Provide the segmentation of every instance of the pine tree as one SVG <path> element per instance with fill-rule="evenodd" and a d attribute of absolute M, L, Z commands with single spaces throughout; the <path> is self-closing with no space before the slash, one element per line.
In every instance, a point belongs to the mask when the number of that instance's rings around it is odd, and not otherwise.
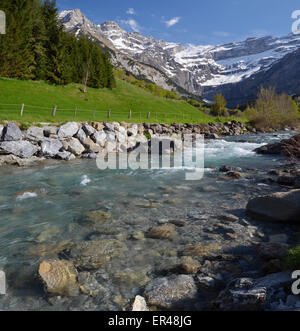
<path fill-rule="evenodd" d="M 99 47 L 84 37 L 82 37 L 78 40 L 74 35 L 70 35 L 64 31 L 58 20 L 58 11 L 55 0 L 1 0 L 0 5 L 0 9 L 5 11 L 7 19 L 7 35 L 0 35 L 0 76 L 23 79 L 31 79 L 46 80 L 52 83 L 63 85 L 73 82 L 82 83 L 85 91 L 87 86 L 96 88 L 115 87 L 115 81 L 112 68 L 108 56 L 101 51 Z"/>
<path fill-rule="evenodd" d="M 43 16 L 47 35 L 47 39 L 45 43 L 46 53 L 46 59 L 45 78 L 51 82 L 58 85 L 64 83 L 63 75 L 64 69 L 64 56 L 63 33 L 62 28 L 59 24 L 58 19 L 58 10 L 56 7 L 56 0 L 45 0 L 43 6 Z"/>
<path fill-rule="evenodd" d="M 37 2 L 36 0 L 2 0 L 0 8 L 6 13 L 7 25 L 7 31 L 6 35 L 1 35 L 0 48 L 0 74 L 3 76 L 24 79 L 30 79 L 34 78 L 35 61 L 34 54 L 32 50 L 35 42 L 33 34 L 33 29 L 36 13 L 32 8 L 36 8 Z"/>

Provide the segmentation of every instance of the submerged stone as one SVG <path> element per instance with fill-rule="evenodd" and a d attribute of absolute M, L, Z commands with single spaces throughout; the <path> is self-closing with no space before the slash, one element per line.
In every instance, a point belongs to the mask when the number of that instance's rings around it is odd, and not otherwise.
<path fill-rule="evenodd" d="M 49 243 L 44 243 L 36 245 L 30 247 L 26 254 L 30 256 L 47 257 L 53 257 L 66 250 L 70 250 L 74 244 L 70 242 L 66 241 L 61 242 Z"/>
<path fill-rule="evenodd" d="M 175 226 L 172 224 L 167 224 L 165 225 L 151 228 L 146 234 L 147 237 L 155 239 L 169 239 L 175 236 L 176 232 L 175 230 Z"/>
<path fill-rule="evenodd" d="M 74 266 L 72 262 L 65 260 L 46 260 L 40 264 L 38 273 L 43 282 L 45 287 L 45 291 L 50 294 L 60 295 L 67 296 L 74 296 L 78 295 L 79 291 L 79 287 L 77 281 L 77 271 Z"/>
<path fill-rule="evenodd" d="M 192 256 L 197 257 L 208 256 L 220 250 L 221 250 L 221 246 L 217 244 L 210 244 L 208 245 L 203 245 L 186 247 L 182 252 L 182 255 L 187 256 Z"/>
<path fill-rule="evenodd" d="M 90 223 L 94 225 L 101 224 L 106 224 L 110 223 L 112 218 L 111 214 L 105 212 L 101 210 L 98 210 L 94 211 L 85 213 L 84 218 L 83 217 L 84 222 Z"/>
<path fill-rule="evenodd" d="M 113 258 L 122 255 L 127 249 L 126 245 L 122 242 L 112 239 L 106 239 L 108 240 L 81 242 L 75 245 L 72 249 L 70 253 L 70 257 L 74 262 L 75 266 L 83 270 L 94 270 L 99 268 L 109 262 Z"/>
<path fill-rule="evenodd" d="M 155 306 L 162 308 L 169 309 L 184 308 L 182 307 L 189 306 L 197 300 L 197 287 L 194 281 L 193 277 L 186 275 L 180 275 L 176 276 L 174 275 L 167 278 L 157 278 L 147 285 L 144 294 L 149 304 Z"/>

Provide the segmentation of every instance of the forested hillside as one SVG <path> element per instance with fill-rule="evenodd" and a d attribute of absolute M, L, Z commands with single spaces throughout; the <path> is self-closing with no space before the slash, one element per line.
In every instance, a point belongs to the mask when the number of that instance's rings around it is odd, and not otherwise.
<path fill-rule="evenodd" d="M 10 78 L 38 80 L 44 80 L 57 85 L 65 85 L 72 82 L 77 83 L 82 83 L 84 91 L 86 86 L 97 88 L 115 88 L 115 81 L 111 64 L 107 55 L 91 42 L 82 37 L 78 40 L 73 36 L 63 31 L 63 27 L 59 25 L 57 16 L 58 12 L 55 1 L 47 0 L 0 0 L 0 10 L 5 11 L 7 22 L 7 31 L 6 35 L 0 35 L 0 76 Z"/>

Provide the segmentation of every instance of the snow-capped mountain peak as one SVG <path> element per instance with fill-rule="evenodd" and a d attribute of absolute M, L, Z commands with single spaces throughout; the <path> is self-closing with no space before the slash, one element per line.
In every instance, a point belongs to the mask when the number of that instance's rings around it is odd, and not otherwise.
<path fill-rule="evenodd" d="M 63 11 L 59 15 L 60 20 L 64 25 L 66 30 L 75 33 L 83 32 L 87 34 L 101 38 L 122 53 L 141 63 L 145 63 L 161 71 L 177 84 L 192 93 L 201 95 L 203 89 L 218 87 L 228 84 L 240 82 L 256 74 L 267 70 L 288 54 L 300 48 L 300 35 L 290 34 L 281 38 L 269 36 L 261 38 L 249 38 L 243 41 L 214 46 L 210 45 L 202 46 L 189 45 L 185 46 L 178 43 L 172 43 L 145 36 L 137 32 L 128 32 L 123 29 L 115 22 L 105 22 L 100 25 L 94 24 L 83 15 L 80 9 Z"/>

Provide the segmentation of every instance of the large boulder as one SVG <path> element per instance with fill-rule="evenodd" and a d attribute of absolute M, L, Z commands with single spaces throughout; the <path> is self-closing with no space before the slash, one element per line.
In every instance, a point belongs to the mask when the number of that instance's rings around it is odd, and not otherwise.
<path fill-rule="evenodd" d="M 65 260 L 59 260 L 55 259 L 53 260 L 48 260 L 44 261 L 40 264 L 38 273 L 44 285 L 46 292 L 50 294 L 66 296 L 75 296 L 79 294 L 79 286 L 77 282 L 77 271 L 72 262 Z"/>
<path fill-rule="evenodd" d="M 99 146 L 101 145 L 96 144 L 90 137 L 87 137 L 83 143 L 84 147 L 86 148 L 86 152 L 91 153 L 98 153 L 103 149 Z"/>
<path fill-rule="evenodd" d="M 258 154 L 279 154 L 285 156 L 297 158 L 300 158 L 300 134 L 297 135 L 289 139 L 283 140 L 282 141 L 278 143 L 270 144 L 263 146 L 255 150 Z"/>
<path fill-rule="evenodd" d="M 84 124 L 82 128 L 86 135 L 89 136 L 90 136 L 96 132 L 96 129 L 95 129 L 91 126 L 87 124 Z"/>
<path fill-rule="evenodd" d="M 63 146 L 65 150 L 74 154 L 78 156 L 82 154 L 85 150 L 84 146 L 81 144 L 79 140 L 73 137 L 69 137 L 62 141 Z"/>
<path fill-rule="evenodd" d="M 22 132 L 16 124 L 12 123 L 8 123 L 6 127 L 4 127 L 3 132 L 2 139 L 5 141 L 17 141 L 22 140 L 23 136 Z"/>
<path fill-rule="evenodd" d="M 144 294 L 149 305 L 156 306 L 165 309 L 171 309 L 182 308 L 189 305 L 193 303 L 197 300 L 197 287 L 194 280 L 192 276 L 184 275 L 174 275 L 167 278 L 158 278 L 149 283 L 146 287 Z"/>
<path fill-rule="evenodd" d="M 98 131 L 94 133 L 91 137 L 93 141 L 102 147 L 105 147 L 105 144 L 107 140 L 107 136 L 105 132 L 102 130 L 103 131 Z"/>
<path fill-rule="evenodd" d="M 262 197 L 258 197 L 250 200 L 246 208 L 247 214 L 254 219 L 262 221 L 292 222 L 300 222 L 300 189 L 292 190 L 288 192 L 281 192 Z"/>
<path fill-rule="evenodd" d="M 5 141 L 0 143 L 0 153 L 3 154 L 12 154 L 21 158 L 30 158 L 36 153 L 37 153 L 38 149 L 36 146 L 27 141 Z"/>
<path fill-rule="evenodd" d="M 61 148 L 62 150 L 63 145 L 60 140 L 56 139 L 48 138 L 46 138 L 42 141 L 41 146 L 41 151 L 44 156 L 49 157 L 55 157 L 60 151 Z"/>
<path fill-rule="evenodd" d="M 26 135 L 26 139 L 36 142 L 42 141 L 44 138 L 44 129 L 39 127 L 31 127 L 27 130 Z"/>
<path fill-rule="evenodd" d="M 59 138 L 66 138 L 73 137 L 79 130 L 78 123 L 74 122 L 68 122 L 68 123 L 64 125 L 59 128 L 58 133 L 57 133 Z"/>
<path fill-rule="evenodd" d="M 87 137 L 87 136 L 84 130 L 81 128 L 77 133 L 75 137 L 83 144 Z"/>

